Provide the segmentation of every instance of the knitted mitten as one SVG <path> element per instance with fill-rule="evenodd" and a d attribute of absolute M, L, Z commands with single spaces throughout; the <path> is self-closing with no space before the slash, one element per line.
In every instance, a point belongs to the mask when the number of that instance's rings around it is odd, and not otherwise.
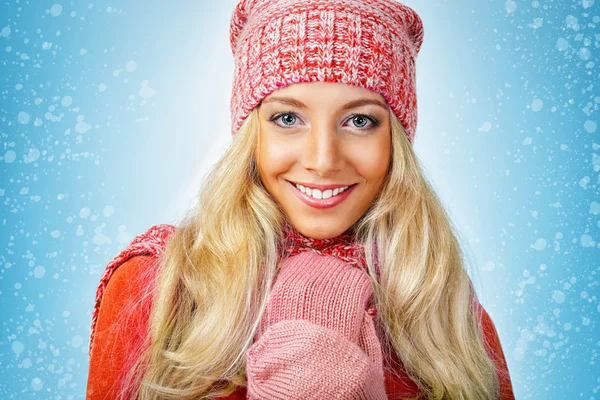
<path fill-rule="evenodd" d="M 372 285 L 366 273 L 332 256 L 322 256 L 309 250 L 284 260 L 274 283 L 266 310 L 255 342 L 247 353 L 247 399 L 386 399 L 381 348 L 372 319 L 365 311 L 372 297 Z"/>

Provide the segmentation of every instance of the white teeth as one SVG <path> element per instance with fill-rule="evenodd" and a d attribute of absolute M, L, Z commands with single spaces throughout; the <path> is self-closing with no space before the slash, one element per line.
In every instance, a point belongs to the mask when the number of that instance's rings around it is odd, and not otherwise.
<path fill-rule="evenodd" d="M 339 194 L 345 191 L 349 186 L 346 186 L 334 189 L 333 190 L 329 189 L 322 192 L 321 190 L 317 189 L 313 189 L 303 186 L 299 184 L 294 184 L 298 189 L 304 193 L 316 199 L 326 199 Z"/>

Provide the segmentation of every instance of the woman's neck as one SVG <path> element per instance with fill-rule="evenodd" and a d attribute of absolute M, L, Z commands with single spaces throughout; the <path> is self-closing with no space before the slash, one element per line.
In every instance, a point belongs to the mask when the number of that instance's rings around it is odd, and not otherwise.
<path fill-rule="evenodd" d="M 364 248 L 362 244 L 356 241 L 356 236 L 349 230 L 340 235 L 332 238 L 322 239 L 316 239 L 305 236 L 299 232 L 286 220 L 282 228 L 283 234 L 283 246 L 282 257 L 292 256 L 307 251 L 314 251 L 322 255 L 330 255 L 366 271 L 367 267 Z"/>
<path fill-rule="evenodd" d="M 331 238 L 317 239 L 306 236 L 302 234 L 297 230 L 286 220 L 282 228 L 283 232 L 283 236 L 285 240 L 294 244 L 298 247 L 306 248 L 310 248 L 318 250 L 322 250 L 334 246 L 341 244 L 349 246 L 355 245 L 356 239 L 351 227 L 340 235 Z"/>

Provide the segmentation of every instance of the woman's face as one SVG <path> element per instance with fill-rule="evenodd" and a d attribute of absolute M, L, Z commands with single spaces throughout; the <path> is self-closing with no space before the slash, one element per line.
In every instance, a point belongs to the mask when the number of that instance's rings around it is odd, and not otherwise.
<path fill-rule="evenodd" d="M 263 99 L 259 107 L 260 130 L 256 152 L 257 164 L 261 180 L 270 194 L 282 208 L 291 224 L 303 235 L 317 239 L 330 238 L 341 234 L 349 228 L 365 213 L 376 197 L 386 177 L 391 154 L 390 124 L 388 107 L 383 96 L 366 89 L 341 83 L 319 82 L 291 84 L 275 91 Z"/>

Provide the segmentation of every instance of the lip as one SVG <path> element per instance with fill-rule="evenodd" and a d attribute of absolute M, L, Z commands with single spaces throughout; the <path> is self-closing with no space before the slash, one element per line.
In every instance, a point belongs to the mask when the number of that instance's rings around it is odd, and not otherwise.
<path fill-rule="evenodd" d="M 294 183 L 288 181 L 291 187 L 293 192 L 301 201 L 309 206 L 320 209 L 324 209 L 333 207 L 338 205 L 346 199 L 353 190 L 357 184 L 350 185 L 345 191 L 340 194 L 331 197 L 326 199 L 316 199 L 312 197 L 307 195 L 297 188 Z M 338 185 L 312 185 L 308 187 L 316 188 L 320 190 L 325 190 L 342 187 Z M 306 186 L 303 184 L 298 182 L 299 185 Z"/>
<path fill-rule="evenodd" d="M 311 183 L 307 183 L 295 181 L 287 181 L 293 184 L 297 184 L 310 188 L 314 188 L 318 189 L 322 191 L 331 189 L 332 190 L 336 188 L 339 188 L 347 186 L 351 186 L 354 184 L 346 184 L 348 185 L 340 184 L 320 185 Z"/>

